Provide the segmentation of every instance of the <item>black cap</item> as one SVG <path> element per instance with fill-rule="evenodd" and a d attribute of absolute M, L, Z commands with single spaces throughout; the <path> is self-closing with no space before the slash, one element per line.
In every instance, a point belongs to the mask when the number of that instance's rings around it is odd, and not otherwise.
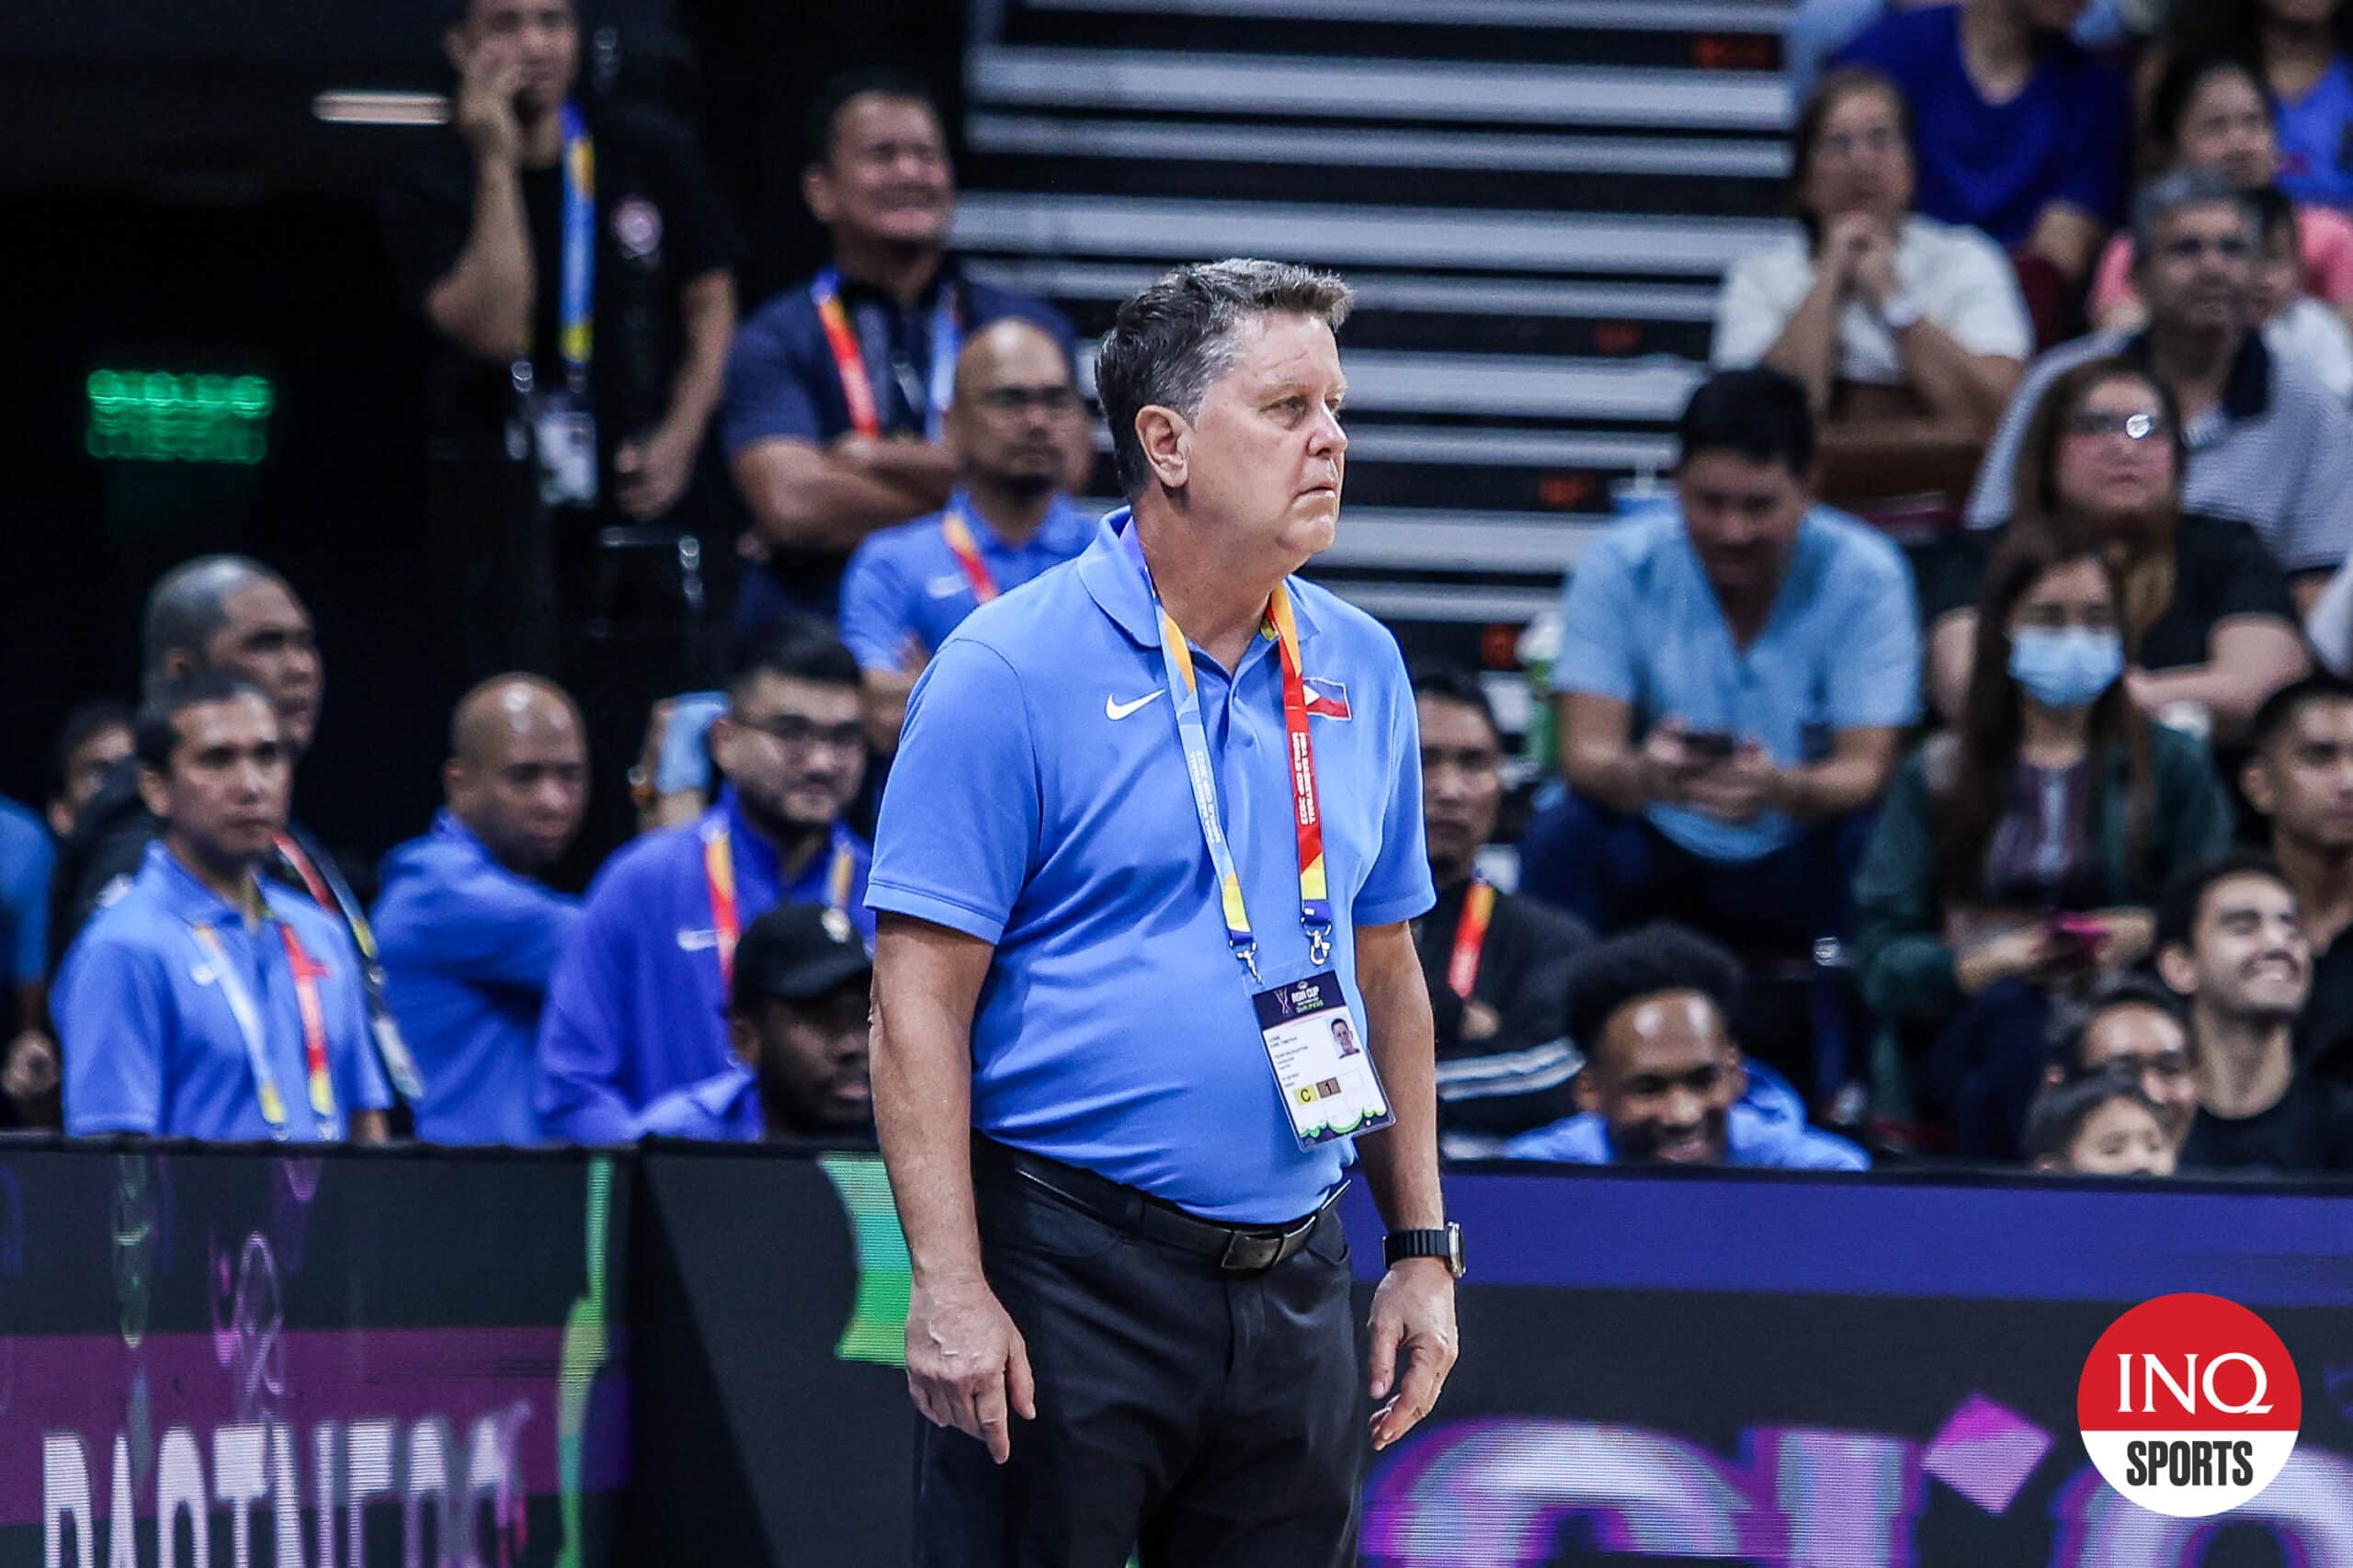
<path fill-rule="evenodd" d="M 804 903 L 783 904 L 758 917 L 744 933 L 733 957 L 733 1004 L 741 1008 L 770 998 L 801 1002 L 818 999 L 847 983 L 870 976 L 872 961 L 856 928 L 846 915 L 819 904 Z"/>

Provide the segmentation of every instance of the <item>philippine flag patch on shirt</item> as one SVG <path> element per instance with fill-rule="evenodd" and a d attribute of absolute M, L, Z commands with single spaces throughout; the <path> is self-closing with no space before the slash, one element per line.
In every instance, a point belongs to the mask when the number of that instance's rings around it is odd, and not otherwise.
<path fill-rule="evenodd" d="M 1310 716 L 1343 721 L 1352 718 L 1346 685 L 1339 681 L 1320 677 L 1302 676 L 1306 696 L 1305 711 Z"/>

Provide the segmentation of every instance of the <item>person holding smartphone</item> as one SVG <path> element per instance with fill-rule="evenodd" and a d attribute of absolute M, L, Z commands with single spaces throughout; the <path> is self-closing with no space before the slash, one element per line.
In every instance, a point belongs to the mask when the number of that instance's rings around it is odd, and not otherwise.
<path fill-rule="evenodd" d="M 1885 787 L 1918 705 L 1921 649 L 1911 574 L 1898 549 L 1859 521 L 1814 503 L 1815 425 L 1802 385 L 1777 369 L 1756 368 L 1717 373 L 1695 392 L 1682 416 L 1674 502 L 1616 523 L 1586 551 L 1566 590 L 1561 650 L 1552 675 L 1567 790 L 1536 815 L 1523 846 L 1521 891 L 1571 911 L 1603 936 L 1658 918 L 1675 919 L 1744 952 L 1809 952 L 1817 938 L 1844 934 L 1846 896 L 1867 810 Z"/>
<path fill-rule="evenodd" d="M 2086 995 L 2100 980 L 2149 960 L 2155 945 L 2153 905 L 2169 876 L 2227 847 L 2232 815 L 2202 740 L 2148 721 L 2131 699 L 2122 579 L 2089 522 L 2025 517 L 2008 528 L 1989 561 L 1976 615 L 1976 648 L 1961 725 L 1926 744 L 1900 770 L 1877 820 L 1856 884 L 1856 967 L 1865 1000 L 1900 1039 L 1926 1048 L 1927 1096 L 1950 1119 L 1961 1153 L 2014 1159 L 2046 1057 L 2052 999 Z"/>

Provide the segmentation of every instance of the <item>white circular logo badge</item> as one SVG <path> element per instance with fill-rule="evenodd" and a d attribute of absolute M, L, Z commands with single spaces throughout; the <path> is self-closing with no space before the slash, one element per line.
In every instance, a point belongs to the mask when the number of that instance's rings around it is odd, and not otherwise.
<path fill-rule="evenodd" d="M 2294 1449 L 2301 1424 L 2301 1385 L 2296 1369 L 2278 1335 L 2254 1312 L 2216 1295 L 2180 1293 L 2154 1299 L 2125 1312 L 2100 1336 L 2087 1360 L 2077 1389 L 2079 1422 L 2087 1454 L 2107 1482 L 2130 1501 L 2169 1517 L 2196 1518 L 2221 1514 L 2254 1499 L 2278 1476 Z"/>
<path fill-rule="evenodd" d="M 617 204 L 612 220 L 613 235 L 623 254 L 631 259 L 642 259 L 659 245 L 664 232 L 660 210 L 649 199 L 632 196 Z"/>

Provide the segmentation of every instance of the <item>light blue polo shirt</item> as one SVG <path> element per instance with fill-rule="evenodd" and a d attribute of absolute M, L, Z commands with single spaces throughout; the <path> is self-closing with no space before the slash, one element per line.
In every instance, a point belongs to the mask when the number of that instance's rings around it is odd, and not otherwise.
<path fill-rule="evenodd" d="M 881 813 L 869 905 L 955 929 L 995 945 L 972 1022 L 973 1126 L 1001 1142 L 1098 1173 L 1211 1219 L 1266 1224 L 1307 1214 L 1339 1181 L 1343 1153 L 1337 1142 L 1302 1153 L 1291 1135 L 1251 1005 L 1249 977 L 1232 955 L 1164 676 L 1156 615 L 1143 577 L 1120 537 L 1129 515 L 1111 513 L 1079 560 L 978 609 L 944 644 L 916 684 Z M 1414 703 L 1395 642 L 1379 623 L 1321 588 L 1291 580 L 1304 670 L 1348 715 L 1310 717 L 1335 928 L 1331 962 L 1360 1019 L 1354 932 L 1420 915 L 1436 902 L 1424 848 L 1418 740 Z M 1197 651 L 1200 703 L 1223 813 L 1268 984 L 1305 971 L 1309 948 L 1300 922 L 1297 854 L 1276 644 L 1257 638 L 1232 678 Z"/>
<path fill-rule="evenodd" d="M 1678 506 L 1669 501 L 1610 525 L 1585 550 L 1565 591 L 1562 643 L 1551 679 L 1554 691 L 1595 694 L 1631 705 L 1636 743 L 1661 719 L 1680 719 L 1688 728 L 1756 739 L 1782 766 L 1802 766 L 1824 759 L 1838 731 L 1908 725 L 1917 718 L 1922 649 L 1911 572 L 1897 547 L 1867 526 L 1829 507 L 1813 507 L 1800 526 L 1777 602 L 1762 631 L 1745 650 L 1736 647 L 1718 598 L 1689 541 Z M 1800 829 L 1779 813 L 1732 825 L 1684 808 L 1654 805 L 1645 814 L 1658 831 L 1695 855 L 1719 861 L 1754 860 L 1791 842 Z"/>
<path fill-rule="evenodd" d="M 189 872 L 160 840 L 148 845 L 139 871 L 120 898 L 94 916 L 64 958 L 51 1002 L 63 1055 L 65 1130 L 75 1135 L 128 1132 L 219 1141 L 269 1140 L 246 1045 L 209 951 L 194 934 L 190 923 L 210 924 L 258 1012 L 278 1089 L 288 1107 L 290 1141 L 317 1141 L 320 1130 L 309 1105 L 302 1026 L 289 959 L 274 922 L 290 925 L 309 957 L 327 971 L 318 983 L 336 1101 L 332 1137 L 346 1138 L 351 1110 L 389 1108 L 392 1099 L 373 1045 L 360 963 L 343 926 L 299 892 L 262 881 L 267 920 L 250 932 L 239 913 Z"/>
<path fill-rule="evenodd" d="M 903 667 L 910 638 L 921 655 L 928 657 L 977 606 L 977 597 L 941 530 L 945 512 L 869 535 L 850 557 L 843 583 L 838 630 L 862 669 L 896 671 Z M 1094 537 L 1094 521 L 1064 498 L 1057 496 L 1037 531 L 1019 547 L 1006 544 L 961 489 L 951 497 L 950 507 L 962 507 L 983 562 L 1001 596 L 1080 553 Z"/>

